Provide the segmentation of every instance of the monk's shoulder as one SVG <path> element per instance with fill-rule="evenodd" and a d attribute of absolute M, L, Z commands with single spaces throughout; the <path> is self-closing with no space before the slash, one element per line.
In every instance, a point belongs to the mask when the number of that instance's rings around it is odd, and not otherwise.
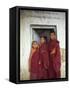
<path fill-rule="evenodd" d="M 60 46 L 60 42 L 57 40 L 56 46 L 59 47 Z"/>

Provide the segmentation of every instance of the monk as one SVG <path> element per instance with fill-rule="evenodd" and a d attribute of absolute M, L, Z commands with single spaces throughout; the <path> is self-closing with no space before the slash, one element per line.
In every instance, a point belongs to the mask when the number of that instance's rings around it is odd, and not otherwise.
<path fill-rule="evenodd" d="M 61 61 L 60 49 L 59 42 L 56 38 L 56 35 L 54 31 L 50 33 L 50 40 L 48 45 L 49 47 L 49 70 L 48 71 L 49 75 L 49 79 L 61 78 L 59 77 L 62 75 L 60 75 Z"/>
<path fill-rule="evenodd" d="M 49 61 L 48 48 L 47 40 L 45 39 L 48 39 L 44 36 L 43 35 L 40 39 L 40 49 L 39 47 L 40 52 L 39 50 L 40 54 L 41 66 L 39 67 L 41 67 L 40 71 L 40 75 L 41 75 L 40 79 L 48 79 L 48 73 Z"/>
<path fill-rule="evenodd" d="M 38 69 L 39 71 L 39 59 L 40 61 L 39 56 L 39 46 L 37 42 L 38 41 L 33 41 L 32 44 L 32 46 L 29 60 L 29 68 L 30 76 L 30 80 L 35 80 L 39 78 Z"/>

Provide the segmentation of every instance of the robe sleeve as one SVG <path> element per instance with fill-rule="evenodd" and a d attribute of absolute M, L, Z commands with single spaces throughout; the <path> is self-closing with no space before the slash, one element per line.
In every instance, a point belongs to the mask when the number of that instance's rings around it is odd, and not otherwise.
<path fill-rule="evenodd" d="M 54 68 L 56 72 L 60 71 L 61 64 L 61 60 L 60 49 L 59 43 L 57 43 L 56 46 L 56 52 L 54 62 Z"/>
<path fill-rule="evenodd" d="M 43 61 L 44 68 L 47 69 L 48 69 L 49 64 L 49 60 L 48 51 L 45 49 L 44 48 L 41 52 L 42 57 Z"/>
<path fill-rule="evenodd" d="M 31 65 L 31 60 L 33 53 L 31 48 L 31 52 L 30 53 L 28 65 L 29 65 L 29 71 L 30 73 Z"/>

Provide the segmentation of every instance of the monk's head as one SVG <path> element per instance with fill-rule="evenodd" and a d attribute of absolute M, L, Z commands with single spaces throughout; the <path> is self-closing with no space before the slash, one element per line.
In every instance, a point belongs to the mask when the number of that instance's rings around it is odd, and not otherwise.
<path fill-rule="evenodd" d="M 46 42 L 47 41 L 47 37 L 45 36 L 41 36 L 40 38 L 40 42 L 41 44 Z"/>
<path fill-rule="evenodd" d="M 55 40 L 56 38 L 56 34 L 53 30 L 51 33 L 50 31 L 50 38 L 51 40 Z"/>
<path fill-rule="evenodd" d="M 39 46 L 37 42 L 38 41 L 32 41 L 32 47 L 34 48 L 38 48 Z"/>

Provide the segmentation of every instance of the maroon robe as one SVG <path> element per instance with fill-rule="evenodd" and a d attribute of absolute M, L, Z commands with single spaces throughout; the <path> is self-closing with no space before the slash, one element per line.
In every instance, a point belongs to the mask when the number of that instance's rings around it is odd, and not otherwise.
<path fill-rule="evenodd" d="M 49 45 L 49 71 L 48 69 L 49 75 L 49 79 L 61 78 L 60 77 L 60 72 L 61 62 L 60 49 L 59 45 L 59 41 L 55 40 L 50 40 L 48 47 Z M 55 53 L 53 54 L 50 53 L 55 49 Z"/>
<path fill-rule="evenodd" d="M 30 79 L 32 80 L 40 78 L 39 77 L 39 72 L 38 74 L 39 70 L 39 59 L 40 61 L 39 56 L 39 49 L 38 49 L 32 54 L 31 58 L 30 67 Z"/>
<path fill-rule="evenodd" d="M 40 69 L 39 73 L 40 71 L 40 77 L 41 75 L 40 79 L 48 79 L 48 72 L 49 62 L 48 49 L 47 45 L 48 44 L 44 43 L 42 45 L 41 43 L 40 50 L 40 60 L 41 62 Z"/>

